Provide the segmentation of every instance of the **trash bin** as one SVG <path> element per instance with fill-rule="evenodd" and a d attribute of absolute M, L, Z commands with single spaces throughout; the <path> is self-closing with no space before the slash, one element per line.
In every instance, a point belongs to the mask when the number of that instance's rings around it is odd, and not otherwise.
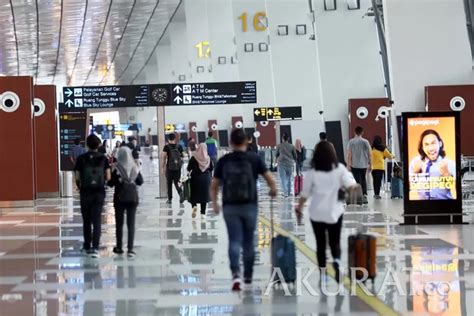
<path fill-rule="evenodd" d="M 72 171 L 62 171 L 61 174 L 61 197 L 72 197 L 73 195 L 73 190 L 74 172 Z"/>

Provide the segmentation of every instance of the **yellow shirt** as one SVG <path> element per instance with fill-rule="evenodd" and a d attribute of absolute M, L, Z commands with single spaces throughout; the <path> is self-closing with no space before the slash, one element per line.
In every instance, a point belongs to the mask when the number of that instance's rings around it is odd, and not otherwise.
<path fill-rule="evenodd" d="M 385 170 L 385 164 L 384 162 L 385 158 L 389 158 L 393 159 L 394 157 L 386 148 L 384 152 L 374 149 L 372 149 L 372 170 Z"/>

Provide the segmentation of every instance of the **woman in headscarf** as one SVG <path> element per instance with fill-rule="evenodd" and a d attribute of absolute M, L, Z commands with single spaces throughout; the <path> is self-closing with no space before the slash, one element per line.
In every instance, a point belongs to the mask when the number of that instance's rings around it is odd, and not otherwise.
<path fill-rule="evenodd" d="M 296 164 L 296 172 L 298 176 L 301 172 L 303 167 L 303 164 L 306 159 L 306 149 L 302 144 L 301 139 L 297 139 L 295 143 L 295 147 L 297 155 Z"/>
<path fill-rule="evenodd" d="M 189 161 L 187 169 L 190 174 L 191 182 L 191 194 L 190 201 L 192 205 L 192 218 L 196 218 L 197 206 L 198 202 L 201 206 L 201 217 L 204 218 L 207 204 L 210 200 L 210 187 L 212 171 L 214 167 L 207 151 L 207 146 L 204 142 L 198 145 L 198 146 L 196 151 Z"/>
<path fill-rule="evenodd" d="M 113 248 L 113 252 L 120 255 L 124 253 L 122 246 L 122 241 L 124 220 L 125 212 L 127 215 L 128 243 L 127 248 L 127 253 L 128 257 L 135 257 L 134 244 L 135 220 L 136 211 L 138 204 L 138 197 L 137 186 L 143 185 L 143 178 L 137 165 L 134 159 L 130 148 L 124 146 L 119 149 L 117 153 L 117 162 L 110 181 L 107 183 L 111 187 L 115 187 L 114 198 L 114 202 L 116 226 L 116 247 Z"/>

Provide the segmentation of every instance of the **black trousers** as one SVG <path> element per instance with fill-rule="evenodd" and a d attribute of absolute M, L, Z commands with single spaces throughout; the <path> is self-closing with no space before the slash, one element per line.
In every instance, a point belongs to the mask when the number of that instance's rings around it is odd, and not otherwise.
<path fill-rule="evenodd" d="M 367 168 L 361 169 L 363 168 L 351 168 L 351 170 L 356 181 L 356 182 L 362 186 L 363 194 L 366 195 L 367 195 L 367 183 L 366 178 Z"/>
<path fill-rule="evenodd" d="M 132 250 L 134 246 L 135 222 L 136 213 L 137 207 L 137 203 L 117 203 L 113 206 L 115 206 L 116 233 L 116 246 L 122 250 L 123 229 L 125 213 L 127 218 L 127 228 L 128 232 L 127 247 L 128 250 Z"/>
<path fill-rule="evenodd" d="M 173 182 L 179 194 L 181 194 L 181 189 L 179 185 L 179 183 L 181 176 L 181 170 L 175 170 L 177 171 L 171 170 L 167 170 L 167 175 L 166 173 L 167 180 L 167 184 L 168 200 L 172 200 L 173 196 L 173 192 L 172 188 Z"/>
<path fill-rule="evenodd" d="M 200 213 L 204 215 L 206 214 L 207 203 L 200 203 L 201 209 L 200 208 Z M 193 208 L 197 206 L 197 203 L 192 203 L 192 206 Z"/>
<path fill-rule="evenodd" d="M 341 233 L 342 223 L 343 216 L 341 215 L 338 221 L 334 224 L 328 224 L 323 222 L 319 222 L 311 221 L 316 240 L 317 249 L 316 250 L 318 264 L 320 268 L 326 268 L 326 230 L 329 238 L 329 244 L 331 252 L 333 259 L 340 259 L 341 255 L 340 238 Z"/>
<path fill-rule="evenodd" d="M 376 195 L 380 195 L 380 192 L 383 178 L 385 173 L 384 170 L 372 170 L 372 174 L 374 187 L 374 194 Z"/>
<path fill-rule="evenodd" d="M 96 249 L 100 248 L 99 247 L 101 232 L 101 217 L 105 198 L 105 194 L 95 193 L 93 194 L 81 194 L 80 203 L 83 222 L 84 248 L 86 250 L 91 249 L 91 242 L 92 244 L 92 248 Z"/>

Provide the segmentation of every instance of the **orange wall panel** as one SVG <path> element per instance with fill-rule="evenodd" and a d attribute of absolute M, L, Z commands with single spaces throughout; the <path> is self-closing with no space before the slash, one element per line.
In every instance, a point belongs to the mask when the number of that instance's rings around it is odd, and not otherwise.
<path fill-rule="evenodd" d="M 6 104 L 9 109 L 13 109 L 13 105 L 18 104 L 18 108 L 14 111 L 10 112 L 0 109 L 0 135 L 2 135 L 0 142 L 1 153 L 0 154 L 0 172 L 2 181 L 0 181 L 0 202 L 9 201 L 31 201 L 35 199 L 35 179 L 34 156 L 34 126 L 32 108 L 33 91 L 32 78 L 27 76 L 19 77 L 0 77 L 0 94 L 3 96 L 1 104 L 4 108 Z M 18 96 L 19 104 L 12 98 L 6 97 L 9 90 Z"/>
<path fill-rule="evenodd" d="M 36 172 L 37 179 L 36 184 L 36 189 L 37 193 L 55 193 L 59 192 L 59 174 L 58 151 L 57 120 L 56 111 L 57 107 L 56 96 L 56 87 L 53 85 L 40 85 L 34 87 L 34 97 L 42 100 L 45 105 L 45 110 L 43 114 L 35 117 L 35 150 Z"/>

